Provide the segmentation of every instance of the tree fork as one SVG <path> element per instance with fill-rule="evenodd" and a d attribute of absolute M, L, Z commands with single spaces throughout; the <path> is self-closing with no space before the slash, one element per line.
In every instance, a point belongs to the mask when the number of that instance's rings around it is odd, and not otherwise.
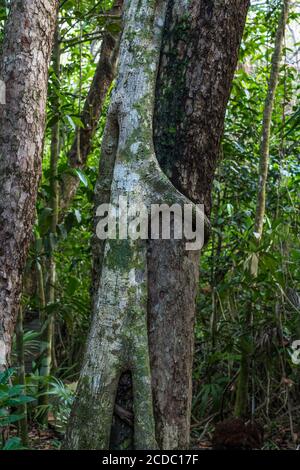
<path fill-rule="evenodd" d="M 164 56 L 161 60 L 158 89 L 160 107 L 156 119 L 156 149 L 160 164 L 179 190 L 198 202 L 204 202 L 209 215 L 211 183 L 219 151 L 226 107 L 229 96 L 231 84 L 238 57 L 238 52 L 250 0 L 234 0 L 228 16 L 228 6 L 220 2 L 212 8 L 204 2 L 184 0 L 173 0 L 167 3 L 175 21 L 179 18 L 179 28 L 182 33 L 190 23 L 190 32 L 184 42 L 174 29 L 172 21 L 166 26 Z M 151 345 L 161 349 L 151 360 L 152 376 L 154 371 L 153 389 L 156 394 L 155 403 L 156 433 L 160 448 L 188 448 L 191 394 L 191 372 L 196 289 L 198 276 L 198 255 L 189 256 L 174 243 L 164 246 L 164 241 L 158 241 L 157 248 L 148 258 L 148 272 L 150 317 L 149 321 Z M 114 165 L 119 139 L 119 129 L 113 119 L 108 119 L 99 171 L 101 177 L 97 182 L 95 194 L 96 206 L 111 200 L 111 184 L 114 174 Z M 101 270 L 104 257 L 105 243 L 95 237 L 93 241 L 94 265 L 94 285 L 96 312 Z M 119 398 L 123 391 L 127 395 L 130 388 L 130 374 L 123 374 Z M 169 261 L 171 252 L 176 275 L 169 277 L 170 270 L 159 269 L 159 264 L 166 265 Z M 183 97 L 177 95 L 178 73 L 185 78 L 182 84 Z M 166 138 L 170 125 L 177 129 L 170 146 Z M 191 99 L 194 106 L 193 112 L 185 115 L 183 120 L 177 118 L 184 115 L 186 107 Z M 182 166 L 182 180 L 178 181 L 175 164 L 178 160 Z M 191 281 L 186 290 L 186 295 L 181 298 L 183 279 Z M 157 285 L 152 284 L 151 269 L 159 277 Z M 177 58 L 175 66 L 169 72 L 170 58 Z M 156 313 L 162 309 L 165 318 L 164 322 L 155 322 L 162 317 Z M 167 90 L 175 92 L 162 95 L 164 82 Z M 162 281 L 165 287 L 164 293 L 169 295 L 160 296 Z M 169 328 L 174 329 L 174 337 L 169 335 Z M 181 329 L 182 325 L 187 327 L 183 336 Z M 175 86 L 170 89 L 170 82 L 175 81 Z M 187 49 L 182 48 L 183 44 L 189 45 Z M 169 37 L 172 42 L 170 48 L 168 42 Z M 177 293 L 171 293 L 174 286 Z M 169 114 L 166 121 L 164 112 Z M 189 60 L 184 61 L 188 54 Z M 128 365 L 124 372 L 128 372 Z"/>
<path fill-rule="evenodd" d="M 132 374 L 134 422 L 134 443 L 136 449 L 152 449 L 157 447 L 153 411 L 147 324 L 148 281 L 147 276 L 147 243 L 143 240 L 108 240 L 105 245 L 101 277 L 95 303 L 95 310 L 77 396 L 73 409 L 65 444 L 67 448 L 108 448 L 114 402 L 121 373 L 130 370 Z M 129 206 L 142 203 L 148 206 L 155 203 L 191 203 L 188 199 L 177 191 L 159 167 L 155 154 L 153 142 L 153 118 L 156 76 L 159 61 L 162 33 L 165 18 L 166 4 L 162 1 L 152 2 L 148 0 L 126 2 L 125 8 L 125 24 L 121 45 L 118 83 L 112 98 L 102 150 L 102 159 L 108 158 L 114 162 L 113 178 L 110 193 L 110 202 L 116 206 L 120 195 L 127 196 Z M 86 402 L 89 404 L 88 416 Z"/>

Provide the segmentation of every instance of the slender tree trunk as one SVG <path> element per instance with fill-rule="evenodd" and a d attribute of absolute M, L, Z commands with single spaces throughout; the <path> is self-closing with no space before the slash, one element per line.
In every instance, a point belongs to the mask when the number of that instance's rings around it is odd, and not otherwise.
<path fill-rule="evenodd" d="M 37 291 L 39 304 L 40 314 L 40 320 L 41 324 L 45 322 L 45 318 L 44 317 L 45 313 L 44 311 L 46 307 L 46 300 L 44 286 L 44 279 L 43 268 L 39 260 L 36 264 L 37 280 Z"/>
<path fill-rule="evenodd" d="M 6 367 L 9 361 L 13 331 L 19 306 L 23 271 L 30 242 L 35 213 L 35 206 L 38 184 L 41 172 L 41 158 L 43 145 L 48 74 L 48 69 L 58 5 L 58 0 L 21 0 L 12 3 L 10 16 L 7 23 L 0 64 L 0 79 L 6 84 L 6 104 L 0 104 L 0 300 L 0 367 Z"/>
<path fill-rule="evenodd" d="M 118 240 L 105 244 L 95 238 L 93 246 L 95 254 L 95 310 L 83 369 L 66 439 L 66 448 L 108 448 L 113 411 L 119 378 L 125 372 L 130 372 L 132 382 L 135 448 L 148 448 L 156 445 L 156 436 L 161 448 L 186 447 L 189 439 L 189 429 L 191 394 L 191 370 L 193 347 L 193 332 L 198 266 L 198 255 L 186 253 L 181 243 L 151 242 L 147 265 L 145 245 Z M 156 110 L 156 151 L 161 164 L 174 184 L 198 202 L 205 202 L 209 214 L 211 184 L 220 146 L 226 108 L 249 1 L 218 2 L 215 9 L 213 2 L 171 1 L 168 6 L 166 31 L 157 92 L 162 111 Z M 153 149 L 153 92 L 158 61 L 157 53 L 164 17 L 165 2 L 156 2 L 156 28 L 151 27 L 154 2 L 144 0 L 125 3 L 125 28 L 121 44 L 121 60 L 117 87 L 113 96 L 105 132 L 99 178 L 96 189 L 96 205 L 111 201 L 115 204 L 117 195 L 132 191 L 129 197 L 129 205 L 141 199 L 150 202 L 187 202 L 159 169 Z M 150 381 L 146 310 L 146 297 L 150 306 L 149 329 L 155 405 L 156 433 L 154 427 Z M 168 136 L 166 149 L 160 135 Z M 178 32 L 189 31 L 183 40 Z M 172 57 L 178 58 L 172 70 Z M 154 191 L 159 180 L 160 192 Z M 181 164 L 180 173 L 176 169 L 176 164 Z M 179 96 L 182 86 L 186 94 Z M 167 49 L 170 37 L 172 48 Z M 177 158 L 178 145 L 182 145 Z M 175 273 L 171 275 L 170 263 Z M 203 30 L 203 38 L 198 32 Z"/>
<path fill-rule="evenodd" d="M 76 169 L 84 169 L 92 147 L 92 142 L 96 132 L 107 94 L 115 76 L 119 47 L 120 34 L 118 33 L 113 35 L 107 31 L 102 42 L 99 61 L 97 67 L 88 95 L 85 102 L 81 117 L 82 122 L 84 127 L 79 129 L 75 138 L 68 156 L 68 162 L 71 168 Z M 61 186 L 60 209 L 64 214 L 69 207 L 79 185 L 79 178 L 69 173 L 63 174 L 63 180 Z M 122 14 L 123 0 L 116 0 L 115 4 L 110 13 L 117 16 Z"/>
<path fill-rule="evenodd" d="M 51 350 L 49 352 L 49 344 L 51 344 L 52 333 L 52 329 L 48 328 L 47 321 L 49 321 L 49 317 L 46 313 L 46 303 L 45 286 L 44 271 L 43 266 L 40 261 L 37 261 L 36 266 L 37 288 L 37 292 L 39 303 L 39 314 L 41 329 L 40 356 L 39 358 L 41 362 L 39 369 L 40 376 L 44 378 L 48 376 L 48 371 L 50 367 L 48 361 Z M 39 392 L 38 405 L 40 406 L 47 405 L 48 401 L 43 394 L 47 390 L 47 386 L 42 382 L 39 386 Z M 41 411 L 38 415 L 38 421 L 43 425 L 47 419 L 47 414 L 41 408 Z M 51 335 L 50 338 L 46 335 Z"/>
<path fill-rule="evenodd" d="M 23 338 L 24 334 L 23 327 L 23 310 L 21 305 L 19 311 L 16 327 L 16 346 L 17 352 L 18 374 L 18 383 L 25 387 L 26 383 L 25 376 L 24 347 L 24 343 Z M 22 443 L 23 446 L 28 447 L 28 433 L 27 410 L 27 406 L 25 402 L 24 404 L 20 406 L 19 411 L 24 417 L 20 420 L 19 425 L 19 432 Z"/>
<path fill-rule="evenodd" d="M 50 235 L 54 240 L 56 236 L 59 208 L 58 164 L 60 149 L 60 108 L 59 98 L 54 89 L 54 95 L 52 105 L 53 113 L 56 118 L 51 130 L 50 172 L 50 206 L 52 210 L 51 214 Z M 48 378 L 51 372 L 52 356 L 52 350 L 54 335 L 54 328 L 55 322 L 54 313 L 52 310 L 48 315 L 44 316 L 44 323 L 41 324 L 41 338 L 42 350 L 40 372 L 41 378 Z M 48 276 L 46 286 L 46 303 L 50 306 L 55 303 L 56 266 L 54 250 L 50 242 L 50 251 L 49 256 L 46 260 L 48 270 Z M 57 22 L 54 38 L 54 45 L 52 57 L 53 70 L 55 75 L 55 80 L 59 86 L 60 74 L 60 58 L 61 54 L 60 47 L 60 43 L 59 26 Z M 39 398 L 39 405 L 48 406 L 48 386 L 45 382 L 41 388 L 42 393 Z M 40 415 L 42 422 L 47 423 L 47 411 Z"/>
<path fill-rule="evenodd" d="M 282 9 L 276 34 L 274 51 L 272 59 L 270 77 L 267 94 L 264 107 L 260 153 L 257 203 L 256 207 L 255 226 L 254 231 L 256 243 L 259 244 L 262 238 L 266 205 L 266 192 L 269 162 L 269 152 L 271 127 L 276 91 L 279 78 L 280 64 L 282 56 L 284 37 L 289 12 L 290 0 L 283 0 Z M 249 345 L 246 340 L 241 342 L 242 354 L 240 370 L 238 379 L 237 392 L 235 406 L 235 415 L 239 417 L 247 416 L 248 400 L 248 387 L 250 371 L 250 364 L 251 356 L 249 353 Z M 255 252 L 252 258 L 250 269 L 250 273 L 254 281 L 258 274 L 259 259 Z M 251 303 L 247 309 L 249 313 L 245 321 L 245 328 L 247 331 L 243 338 L 245 339 L 251 328 L 253 321 L 253 306 Z"/>

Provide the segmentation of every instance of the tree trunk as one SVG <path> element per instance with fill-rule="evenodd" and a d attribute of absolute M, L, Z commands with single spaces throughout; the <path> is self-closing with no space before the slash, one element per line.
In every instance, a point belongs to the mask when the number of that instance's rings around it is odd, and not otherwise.
<path fill-rule="evenodd" d="M 262 236 L 266 206 L 266 190 L 269 162 L 269 152 L 271 127 L 276 91 L 278 83 L 284 40 L 285 31 L 287 23 L 290 3 L 290 0 L 283 0 L 282 11 L 280 17 L 275 40 L 274 53 L 273 53 L 268 91 L 265 102 L 263 118 L 261 143 L 260 152 L 260 160 L 259 173 L 258 190 L 256 210 L 255 225 L 256 238 L 260 240 Z"/>
<path fill-rule="evenodd" d="M 18 374 L 18 384 L 23 386 L 25 389 L 26 385 L 25 369 L 24 348 L 24 341 L 23 318 L 23 309 L 20 305 L 19 312 L 16 327 L 16 350 L 17 354 Z M 23 447 L 27 447 L 29 442 L 28 435 L 28 425 L 27 408 L 27 404 L 25 403 L 19 406 L 19 413 L 24 417 L 18 422 L 19 428 L 19 433 Z M 26 390 L 24 390 L 24 394 L 26 394 Z"/>
<path fill-rule="evenodd" d="M 22 0 L 12 3 L 10 16 L 7 22 L 0 66 L 0 79 L 6 84 L 6 104 L 0 104 L 0 269 L 0 367 L 6 367 L 9 361 L 13 331 L 19 306 L 23 271 L 32 234 L 32 228 L 35 216 L 35 206 L 38 184 L 41 172 L 41 159 L 44 135 L 46 101 L 48 81 L 48 69 L 58 5 L 58 0 Z"/>
<path fill-rule="evenodd" d="M 163 170 L 170 178 L 174 186 L 193 201 L 204 204 L 206 216 L 210 218 L 212 182 L 219 156 L 226 109 L 236 65 L 249 4 L 249 0 L 220 1 L 200 0 L 174 0 L 169 3 L 156 95 L 155 132 L 155 145 L 159 162 Z M 150 272 L 149 295 L 149 325 L 154 407 L 158 442 L 162 449 L 188 448 L 190 436 L 195 309 L 199 272 L 199 253 L 185 251 L 181 242 L 167 243 L 159 240 L 150 242 L 149 268 Z"/>
<path fill-rule="evenodd" d="M 107 94 L 115 76 L 119 47 L 119 33 L 113 35 L 107 31 L 102 42 L 99 61 L 96 70 L 88 95 L 85 102 L 81 117 L 82 122 L 84 127 L 79 129 L 73 143 L 68 156 L 68 163 L 72 169 L 84 169 L 92 147 L 92 142 L 95 135 Z M 64 173 L 61 186 L 60 209 L 64 214 L 69 207 L 79 185 L 79 178 L 69 173 Z M 122 14 L 123 0 L 117 0 L 110 13 L 117 16 Z"/>
<path fill-rule="evenodd" d="M 271 125 L 277 86 L 279 78 L 280 65 L 282 54 L 286 24 L 287 24 L 290 1 L 284 0 L 280 17 L 277 29 L 271 67 L 270 77 L 263 115 L 262 132 L 260 151 L 259 176 L 258 181 L 258 189 L 254 229 L 255 241 L 259 246 L 263 233 L 264 220 L 266 208 L 266 191 L 268 174 Z M 235 415 L 239 417 L 243 417 L 247 416 L 248 400 L 248 387 L 250 371 L 250 365 L 251 355 L 249 352 L 249 345 L 244 341 L 253 323 L 253 306 L 251 301 L 246 311 L 250 312 L 247 316 L 244 327 L 246 331 L 242 338 L 241 344 L 242 354 L 240 370 L 238 380 L 235 408 Z M 259 260 L 257 253 L 253 253 L 250 265 L 250 274 L 253 278 L 254 282 L 257 277 Z"/>
<path fill-rule="evenodd" d="M 56 234 L 58 221 L 59 199 L 58 165 L 60 150 L 60 133 L 59 98 L 55 90 L 52 105 L 53 113 L 56 118 L 56 122 L 52 125 L 51 134 L 50 165 L 50 206 L 52 210 L 51 214 L 50 233 L 54 240 Z M 48 387 L 47 379 L 50 375 L 52 362 L 52 352 L 55 320 L 53 311 L 47 315 L 43 314 L 44 321 L 41 325 L 41 362 L 39 370 L 39 376 L 47 380 L 41 384 L 38 405 L 45 407 L 39 416 L 39 421 L 44 424 L 47 424 L 48 418 L 48 412 L 47 408 L 48 402 Z M 45 261 L 47 265 L 48 276 L 46 286 L 46 299 L 47 305 L 55 304 L 56 265 L 54 251 L 51 245 L 49 256 Z M 59 85 L 60 75 L 60 62 L 61 56 L 59 26 L 58 21 L 57 22 L 54 38 L 54 44 L 52 58 L 53 71 L 55 75 L 55 80 Z"/>
<path fill-rule="evenodd" d="M 156 449 L 155 431 L 153 412 L 147 329 L 147 245 L 145 240 L 120 239 L 107 241 L 101 276 L 94 315 L 76 401 L 74 405 L 66 441 L 67 448 L 108 448 L 112 418 L 119 379 L 122 372 L 130 370 L 132 375 L 133 389 L 134 427 L 135 449 Z M 120 195 L 127 198 L 129 207 L 141 204 L 161 203 L 188 202 L 171 184 L 159 168 L 154 152 L 152 128 L 156 78 L 166 7 L 163 1 L 152 2 L 143 0 L 127 2 L 125 9 L 125 26 L 122 38 L 118 81 L 109 110 L 102 152 L 102 159 L 113 152 L 115 162 L 110 201 L 117 208 Z"/>
<path fill-rule="evenodd" d="M 153 1 L 138 0 L 126 3 L 125 29 L 122 37 L 118 83 L 112 99 L 103 144 L 99 178 L 96 189 L 96 206 L 105 202 L 117 203 L 117 196 L 124 194 L 128 196 L 130 206 L 142 200 L 151 203 L 190 202 L 174 186 L 197 202 L 204 202 L 209 215 L 211 183 L 217 160 L 224 122 L 224 117 L 249 1 L 224 2 L 169 1 L 157 91 L 155 123 L 156 133 L 155 141 L 157 156 L 165 173 L 158 167 L 153 144 L 153 115 L 155 82 L 161 46 L 161 32 L 165 19 L 165 2 L 156 1 L 155 29 L 152 25 L 154 12 Z M 109 241 L 105 244 L 95 238 L 93 249 L 95 253 L 95 310 L 77 395 L 67 433 L 66 448 L 108 448 L 116 394 L 120 376 L 129 370 L 132 381 L 135 448 L 150 448 L 158 445 L 164 449 L 188 448 L 191 401 L 191 374 L 193 351 L 193 331 L 198 273 L 198 253 L 187 253 L 182 242 L 168 241 L 151 241 L 150 246 L 126 240 Z M 152 381 L 156 430 L 154 428 L 147 333 L 148 323 L 151 357 Z M 173 186 L 165 175 L 171 178 Z"/>

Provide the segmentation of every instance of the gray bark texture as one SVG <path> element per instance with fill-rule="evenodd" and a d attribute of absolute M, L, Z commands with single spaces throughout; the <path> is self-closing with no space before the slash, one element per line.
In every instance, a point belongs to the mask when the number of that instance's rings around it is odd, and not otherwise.
<path fill-rule="evenodd" d="M 41 158 L 43 146 L 48 78 L 48 69 L 51 53 L 58 4 L 58 0 L 19 0 L 12 3 L 10 16 L 7 22 L 0 64 L 0 78 L 6 85 L 6 104 L 0 104 L 0 367 L 8 365 L 13 331 L 17 315 L 21 292 L 22 275 L 32 234 L 32 228 L 34 221 L 37 190 L 41 172 Z"/>
<path fill-rule="evenodd" d="M 66 448 L 108 448 L 117 387 L 122 373 L 129 369 L 132 373 L 134 420 L 134 441 L 136 449 L 147 449 L 156 448 L 147 329 L 147 246 L 144 240 L 117 239 L 107 241 L 95 301 L 95 309 L 77 395 L 66 439 Z M 102 148 L 102 159 L 113 164 L 112 178 L 109 182 L 109 201 L 117 208 L 119 196 L 127 196 L 129 207 L 141 203 L 149 207 L 151 203 L 174 202 L 183 203 L 188 200 L 178 192 L 159 168 L 154 151 L 152 129 L 156 78 L 166 6 L 165 1 L 133 0 L 125 2 L 124 15 L 124 29 L 121 42 L 118 81 L 111 101 Z M 97 186 L 103 186 L 106 182 L 101 173 Z"/>
<path fill-rule="evenodd" d="M 148 203 L 203 202 L 209 217 L 211 185 L 218 158 L 226 108 L 246 17 L 249 1 L 222 1 L 176 0 L 164 1 L 134 0 L 125 2 L 124 32 L 122 37 L 117 85 L 112 98 L 102 149 L 99 177 L 96 189 L 96 207 L 103 202 L 115 202 L 119 194 L 127 194 L 130 204 L 141 201 Z M 65 448 L 91 448 L 126 447 L 132 438 L 131 417 L 133 426 L 135 448 L 159 447 L 163 449 L 189 448 L 192 384 L 192 369 L 196 296 L 199 270 L 199 253 L 186 251 L 183 243 L 174 241 L 152 241 L 147 244 L 116 241 L 104 243 L 95 238 L 93 248 L 95 255 L 95 293 L 93 319 L 77 395 L 68 429 Z M 126 423 L 122 430 L 123 440 L 118 435 L 118 420 L 111 435 L 113 411 Z"/>

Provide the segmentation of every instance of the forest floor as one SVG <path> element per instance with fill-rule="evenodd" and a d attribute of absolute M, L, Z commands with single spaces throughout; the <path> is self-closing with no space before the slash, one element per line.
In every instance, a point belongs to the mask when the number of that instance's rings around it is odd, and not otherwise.
<path fill-rule="evenodd" d="M 291 432 L 291 426 L 287 418 L 281 419 L 280 423 L 276 424 L 273 422 L 264 427 L 264 435 L 262 447 L 263 450 L 298 450 L 300 447 L 300 433 Z M 209 429 L 203 430 L 198 434 L 203 437 L 198 438 L 194 431 L 192 440 L 194 449 L 208 450 L 212 449 L 212 443 L 214 431 L 214 426 L 210 426 Z"/>
<path fill-rule="evenodd" d="M 283 428 L 275 433 L 267 435 L 262 449 L 265 450 L 296 450 L 297 446 L 292 442 L 291 437 L 290 429 L 285 429 Z M 195 443 L 195 449 L 208 450 L 212 450 L 212 441 L 208 439 L 203 438 L 203 439 Z"/>
<path fill-rule="evenodd" d="M 298 447 L 297 441 L 299 442 L 300 435 L 294 434 L 294 440 L 293 442 L 290 425 L 286 420 L 282 420 L 282 424 L 276 425 L 273 422 L 264 433 L 264 440 L 262 449 L 267 450 L 296 450 Z M 57 450 L 60 448 L 63 437 L 62 433 L 59 432 L 53 427 L 46 429 L 35 423 L 31 423 L 29 427 L 29 448 L 33 450 Z M 192 442 L 192 449 L 195 450 L 199 449 L 204 450 L 212 450 L 212 442 L 214 430 L 214 426 L 212 425 L 199 435 L 196 429 L 193 431 Z M 17 430 L 16 428 L 11 431 L 11 436 L 17 435 Z"/>
<path fill-rule="evenodd" d="M 46 429 L 34 423 L 30 423 L 29 426 L 28 436 L 29 438 L 29 450 L 59 450 L 63 437 L 61 433 L 59 433 L 54 429 L 50 428 Z M 10 433 L 10 437 L 13 437 L 17 435 L 17 428 L 13 428 Z"/>
<path fill-rule="evenodd" d="M 34 450 L 58 450 L 60 447 L 62 439 L 62 436 L 52 429 L 41 429 L 37 426 L 33 426 L 30 431 L 29 434 L 30 448 Z"/>

